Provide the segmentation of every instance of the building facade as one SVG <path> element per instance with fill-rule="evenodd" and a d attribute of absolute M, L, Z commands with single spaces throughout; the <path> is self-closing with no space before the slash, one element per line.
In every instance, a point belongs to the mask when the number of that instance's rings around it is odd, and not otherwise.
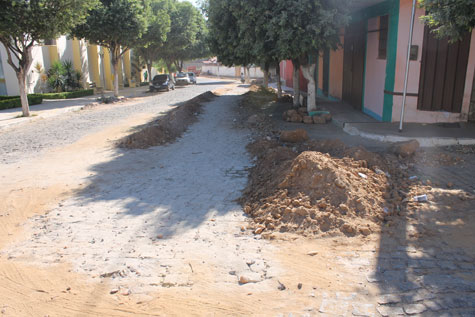
<path fill-rule="evenodd" d="M 44 44 L 34 46 L 32 50 L 32 57 L 33 61 L 27 75 L 27 93 L 34 93 L 47 92 L 48 88 L 44 80 L 44 75 L 55 61 L 71 61 L 76 69 L 82 73 L 82 85 L 84 88 L 95 87 L 99 89 L 113 90 L 113 71 L 110 53 L 108 49 L 95 45 L 91 45 L 86 41 L 62 36 L 54 40 L 45 41 Z M 7 53 L 4 46 L 0 44 L 0 95 L 19 95 L 19 87 L 16 74 L 7 61 Z M 119 85 L 121 89 L 125 86 L 134 87 L 137 79 L 132 77 L 131 58 L 131 52 L 127 51 L 123 56 L 121 63 L 119 65 Z"/>
<path fill-rule="evenodd" d="M 380 121 L 389 122 L 399 121 L 402 104 L 408 40 L 409 38 L 412 0 L 369 0 L 356 2 L 351 24 L 342 33 L 342 46 L 339 50 L 323 52 L 316 57 L 317 66 L 316 79 L 319 96 L 342 101 Z M 424 9 L 417 7 L 411 50 L 405 116 L 405 122 L 433 123 L 442 122 L 464 122 L 474 118 L 475 105 L 472 93 L 475 88 L 474 83 L 475 61 L 475 32 L 467 33 L 461 42 L 449 44 L 447 40 L 437 40 L 419 18 L 424 14 Z M 281 64 L 281 75 L 288 86 L 292 87 L 292 62 L 286 61 Z M 301 75 L 301 87 L 306 87 L 306 82 Z"/>

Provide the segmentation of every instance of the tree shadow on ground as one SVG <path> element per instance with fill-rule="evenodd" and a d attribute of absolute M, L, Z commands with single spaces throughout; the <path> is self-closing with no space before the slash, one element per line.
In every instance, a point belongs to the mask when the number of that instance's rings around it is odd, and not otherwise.
<path fill-rule="evenodd" d="M 428 193 L 429 202 L 409 203 L 410 208 L 383 224 L 379 245 L 376 270 L 367 276 L 368 283 L 376 283 L 382 295 L 378 302 L 380 311 L 390 316 L 400 314 L 447 315 L 459 315 L 475 316 L 475 227 L 475 206 L 473 197 L 463 189 L 449 190 L 433 188 Z M 411 201 L 414 197 L 408 197 Z"/>

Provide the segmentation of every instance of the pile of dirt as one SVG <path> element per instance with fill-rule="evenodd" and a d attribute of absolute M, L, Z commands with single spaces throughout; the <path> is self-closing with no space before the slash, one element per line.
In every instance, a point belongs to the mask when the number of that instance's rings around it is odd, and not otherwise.
<path fill-rule="evenodd" d="M 149 123 L 142 127 L 137 131 L 129 135 L 118 142 L 117 146 L 121 148 L 136 149 L 145 149 L 154 146 L 161 145 L 175 141 L 178 138 L 187 130 L 188 126 L 195 122 L 199 113 L 201 112 L 202 104 L 213 99 L 216 96 L 211 92 L 206 92 L 182 104 L 176 108 L 170 111 L 165 115 Z"/>
<path fill-rule="evenodd" d="M 380 231 L 381 223 L 400 213 L 405 196 L 403 189 L 410 185 L 402 181 L 408 176 L 392 167 L 391 162 L 379 154 L 370 152 L 361 147 L 348 148 L 340 141 L 313 141 L 294 148 L 283 146 L 277 141 L 263 139 L 249 145 L 248 149 L 251 154 L 257 156 L 257 164 L 250 172 L 250 180 L 241 200 L 245 210 L 253 219 L 251 226 L 256 233 L 276 232 L 293 232 L 305 235 L 331 235 L 343 233 L 348 236 L 365 235 Z"/>

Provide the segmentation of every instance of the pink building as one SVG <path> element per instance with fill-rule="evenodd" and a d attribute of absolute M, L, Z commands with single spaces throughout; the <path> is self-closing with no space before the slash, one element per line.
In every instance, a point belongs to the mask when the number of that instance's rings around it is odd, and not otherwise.
<path fill-rule="evenodd" d="M 357 109 L 381 121 L 390 122 L 398 121 L 400 117 L 410 25 L 412 0 L 357 0 L 351 24 L 342 33 L 342 48 L 336 51 L 323 52 L 317 58 L 316 82 L 319 96 L 335 100 L 342 100 Z M 410 59 L 410 66 L 405 115 L 405 121 L 423 123 L 475 121 L 475 87 L 474 83 L 475 61 L 475 32 L 467 33 L 462 42 L 450 44 L 445 40 L 437 40 L 420 21 L 419 17 L 424 14 L 424 10 L 417 8 Z M 287 86 L 292 87 L 292 65 L 289 60 L 281 63 L 281 75 Z"/>

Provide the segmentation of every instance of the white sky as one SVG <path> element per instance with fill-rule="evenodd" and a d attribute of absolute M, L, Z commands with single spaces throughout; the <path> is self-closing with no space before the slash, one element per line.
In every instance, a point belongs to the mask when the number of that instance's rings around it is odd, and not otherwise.
<path fill-rule="evenodd" d="M 198 0 L 181 0 L 179 1 L 183 2 L 187 1 L 191 3 L 195 6 L 197 7 L 198 5 Z"/>

